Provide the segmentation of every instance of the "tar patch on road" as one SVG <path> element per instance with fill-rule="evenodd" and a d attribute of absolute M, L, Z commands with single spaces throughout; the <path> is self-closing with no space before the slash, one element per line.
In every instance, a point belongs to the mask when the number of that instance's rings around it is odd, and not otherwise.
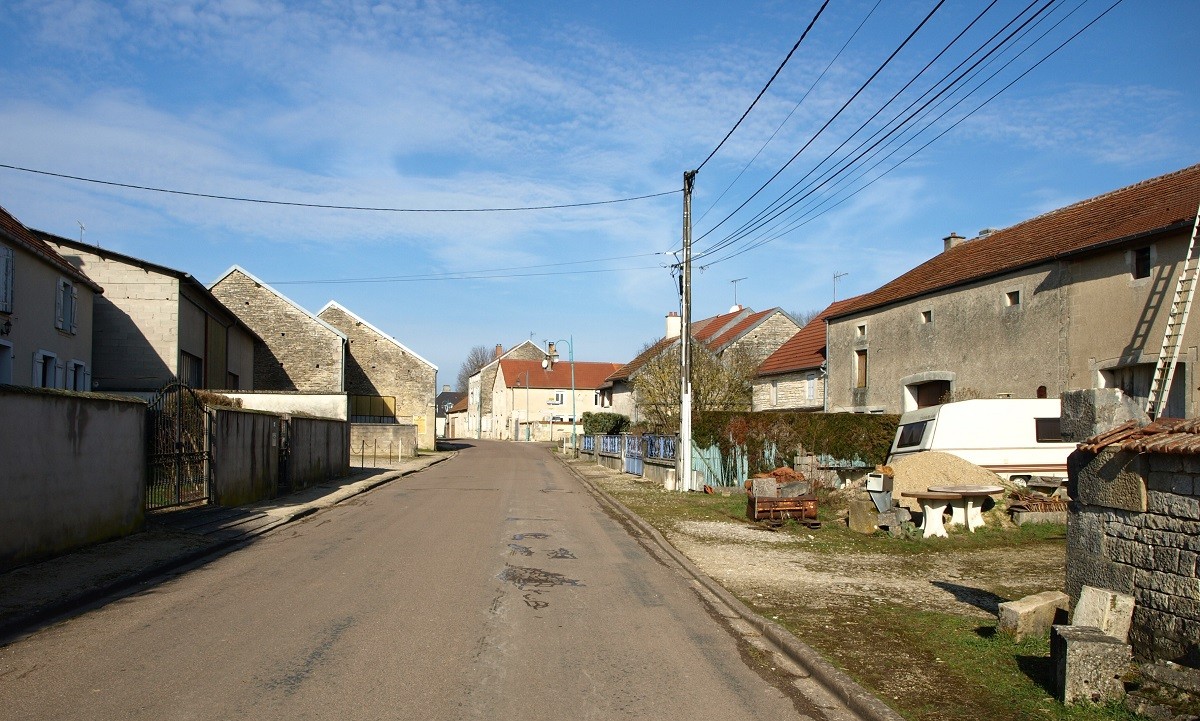
<path fill-rule="evenodd" d="M 285 696 L 290 696 L 297 692 L 306 680 L 310 678 L 318 668 L 327 661 L 334 646 L 343 633 L 358 622 L 354 617 L 350 616 L 333 621 L 323 629 L 315 646 L 297 663 L 283 673 L 265 682 L 264 686 L 269 689 L 282 691 Z"/>
<path fill-rule="evenodd" d="M 547 595 L 551 589 L 561 586 L 581 587 L 585 585 L 579 580 L 569 578 L 561 574 L 540 569 L 507 565 L 504 570 L 499 576 L 500 580 L 513 584 L 517 589 L 525 592 L 522 597 L 527 606 L 535 610 L 542 610 L 550 605 Z"/>

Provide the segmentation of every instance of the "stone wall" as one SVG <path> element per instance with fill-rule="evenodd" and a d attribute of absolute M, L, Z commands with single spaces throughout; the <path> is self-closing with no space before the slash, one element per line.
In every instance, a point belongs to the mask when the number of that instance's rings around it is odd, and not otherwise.
<path fill-rule="evenodd" d="M 279 458 L 280 416 L 274 414 L 225 408 L 212 408 L 211 464 L 212 472 L 212 499 L 215 504 L 228 507 L 238 506 L 274 497 L 279 483 Z"/>
<path fill-rule="evenodd" d="M 752 411 L 779 410 L 807 410 L 818 411 L 823 410 L 824 398 L 824 380 L 816 369 L 809 371 L 758 377 L 754 380 L 752 386 Z M 775 388 L 774 399 L 772 399 L 772 387 L 773 383 Z M 812 388 L 811 399 L 809 392 L 810 384 Z M 810 374 L 814 377 L 809 379 Z"/>
<path fill-rule="evenodd" d="M 236 268 L 218 281 L 211 289 L 213 294 L 261 338 L 254 350 L 254 389 L 271 390 L 321 392 L 344 392 L 344 362 L 343 339 L 338 333 L 292 302 Z"/>
<path fill-rule="evenodd" d="M 1069 515 L 1066 590 L 1073 602 L 1078 600 L 1083 584 L 1132 595 L 1136 602 L 1130 638 L 1135 656 L 1142 660 L 1183 662 L 1195 666 L 1200 660 L 1200 457 L 1189 455 L 1139 454 L 1109 449 L 1095 455 L 1080 450 L 1072 455 L 1070 465 L 1072 502 Z"/>
<path fill-rule="evenodd" d="M 420 447 L 432 449 L 435 442 L 433 420 L 437 369 L 389 337 L 379 332 L 341 307 L 331 304 L 321 311 L 318 317 L 344 333 L 348 340 L 346 371 L 346 392 L 353 395 L 391 396 L 396 399 L 395 413 L 399 422 L 413 424 L 418 428 Z"/>
<path fill-rule="evenodd" d="M 782 312 L 776 312 L 741 338 L 731 344 L 730 348 L 736 348 L 750 356 L 757 365 L 778 349 L 801 329 L 789 316 Z"/>
<path fill-rule="evenodd" d="M 403 458 L 413 458 L 417 456 L 418 444 L 418 428 L 411 424 L 374 424 L 352 423 L 350 427 L 350 454 L 356 462 L 361 462 L 364 458 L 372 461 L 387 462 L 395 462 Z"/>

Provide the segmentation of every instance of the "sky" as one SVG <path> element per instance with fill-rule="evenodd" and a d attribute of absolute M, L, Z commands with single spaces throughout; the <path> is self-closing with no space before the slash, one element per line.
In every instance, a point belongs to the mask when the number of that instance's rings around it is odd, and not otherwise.
<path fill-rule="evenodd" d="M 184 0 L 172 1 L 8 0 L 0 12 L 0 204 L 27 225 L 185 271 L 208 285 L 237 264 L 313 312 L 335 299 L 439 367 L 439 384 L 452 384 L 471 346 L 568 339 L 577 360 L 625 362 L 664 331 L 664 315 L 680 308 L 674 266 L 683 236 L 683 173 L 698 168 L 693 195 L 694 319 L 725 312 L 734 304 L 801 314 L 876 288 L 938 253 L 951 231 L 970 238 L 985 228 L 1002 228 L 1068 204 L 1200 162 L 1200 92 L 1192 36 L 1200 21 L 1200 2 L 1184 0 L 854 0 L 527 2 Z M 213 199 L 198 194 L 265 200 L 289 205 Z"/>

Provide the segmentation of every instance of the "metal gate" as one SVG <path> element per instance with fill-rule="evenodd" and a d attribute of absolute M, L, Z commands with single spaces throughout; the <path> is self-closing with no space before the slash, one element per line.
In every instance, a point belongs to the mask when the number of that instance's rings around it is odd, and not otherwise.
<path fill-rule="evenodd" d="M 178 381 L 173 381 L 161 390 L 149 404 L 147 449 L 148 457 L 147 482 L 145 506 L 149 510 L 209 501 L 210 492 L 209 417 L 203 403 L 192 389 Z"/>
<path fill-rule="evenodd" d="M 643 459 L 642 442 L 643 436 L 637 435 L 626 435 L 624 438 L 624 460 L 625 472 L 636 475 L 642 475 L 644 463 Z"/>

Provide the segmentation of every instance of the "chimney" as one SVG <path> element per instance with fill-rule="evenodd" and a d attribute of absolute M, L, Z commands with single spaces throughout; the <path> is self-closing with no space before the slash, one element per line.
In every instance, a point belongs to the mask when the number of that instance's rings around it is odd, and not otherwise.
<path fill-rule="evenodd" d="M 956 232 L 952 231 L 948 236 L 944 238 L 944 251 L 948 251 L 964 242 L 965 239 L 957 234 Z"/>
<path fill-rule="evenodd" d="M 665 337 L 669 339 L 679 337 L 682 330 L 682 320 L 677 312 L 670 312 L 666 317 L 666 333 Z"/>
<path fill-rule="evenodd" d="M 502 344 L 495 344 L 494 355 L 494 359 L 499 359 L 503 354 L 503 348 Z"/>
<path fill-rule="evenodd" d="M 445 393 L 450 392 L 451 388 L 450 385 L 443 385 L 442 388 L 442 392 Z"/>

